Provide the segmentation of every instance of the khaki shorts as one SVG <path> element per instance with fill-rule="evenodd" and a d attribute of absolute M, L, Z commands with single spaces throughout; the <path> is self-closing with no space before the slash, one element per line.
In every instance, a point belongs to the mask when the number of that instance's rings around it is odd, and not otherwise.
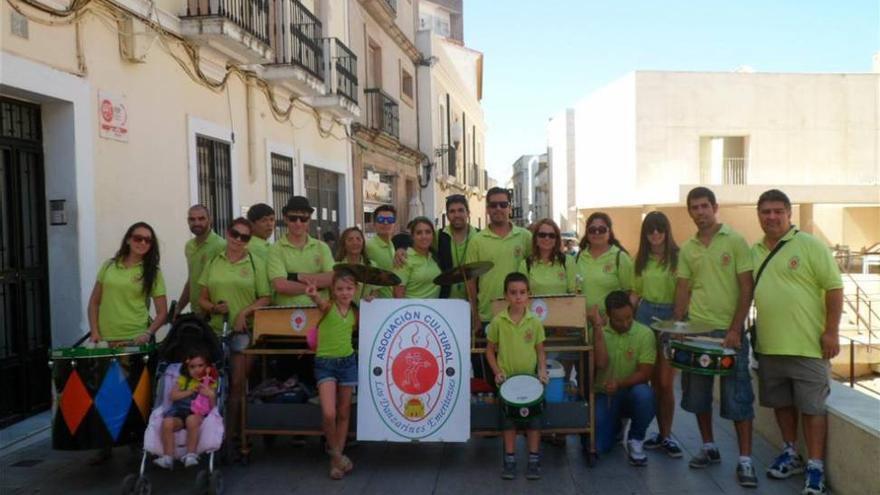
<path fill-rule="evenodd" d="M 759 382 L 759 397 L 761 406 L 773 408 L 796 407 L 801 413 L 809 415 L 826 415 L 825 404 L 830 391 L 830 363 L 825 359 L 797 356 L 764 355 L 760 355 L 758 372 Z"/>

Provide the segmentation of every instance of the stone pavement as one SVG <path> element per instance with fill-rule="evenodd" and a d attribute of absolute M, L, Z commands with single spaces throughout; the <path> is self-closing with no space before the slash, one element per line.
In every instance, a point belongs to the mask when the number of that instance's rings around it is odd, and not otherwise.
<path fill-rule="evenodd" d="M 621 447 L 600 458 L 594 467 L 587 467 L 576 437 L 570 437 L 565 448 L 543 444 L 544 480 L 527 482 L 522 475 L 512 482 L 500 480 L 500 438 L 476 438 L 465 444 L 404 444 L 360 443 L 348 452 L 356 464 L 355 471 L 342 481 L 331 481 L 327 475 L 327 462 L 315 438 L 303 446 L 295 446 L 282 436 L 269 449 L 258 439 L 248 466 L 221 466 L 229 494 L 278 493 L 301 493 L 310 495 L 416 493 L 453 494 L 474 491 L 482 495 L 532 493 L 536 490 L 556 494 L 677 494 L 793 494 L 801 492 L 802 476 L 783 481 L 768 480 L 762 473 L 777 451 L 759 437 L 755 438 L 755 461 L 760 473 L 758 490 L 743 489 L 736 484 L 734 473 L 736 459 L 735 436 L 731 422 L 715 420 L 716 440 L 722 451 L 722 465 L 702 470 L 688 469 L 687 459 L 699 449 L 700 441 L 694 418 L 679 411 L 673 428 L 685 451 L 684 459 L 672 459 L 656 452 L 649 452 L 649 465 L 643 468 L 630 467 Z M 0 494 L 75 494 L 118 493 L 123 477 L 137 469 L 137 461 L 127 448 L 116 448 L 112 461 L 101 467 L 87 466 L 91 452 L 64 452 L 51 450 L 47 431 L 12 452 L 0 453 Z M 196 471 L 179 468 L 172 472 L 162 471 L 149 466 L 148 474 L 156 494 L 192 493 Z M 520 445 L 519 470 L 524 470 L 524 447 Z"/>

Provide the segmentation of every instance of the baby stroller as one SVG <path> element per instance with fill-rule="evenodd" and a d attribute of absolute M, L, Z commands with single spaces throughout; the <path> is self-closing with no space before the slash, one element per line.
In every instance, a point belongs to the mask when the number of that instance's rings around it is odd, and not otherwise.
<path fill-rule="evenodd" d="M 147 495 L 151 493 L 151 484 L 145 473 L 151 459 L 164 454 L 162 442 L 162 425 L 164 412 L 171 406 L 170 393 L 176 386 L 182 364 L 189 353 L 195 349 L 207 351 L 218 373 L 216 405 L 204 419 L 201 425 L 197 453 L 202 459 L 207 453 L 207 469 L 199 470 L 196 477 L 196 493 L 219 494 L 223 492 L 223 480 L 221 471 L 215 467 L 215 454 L 223 449 L 224 425 L 223 415 L 228 391 L 229 355 L 225 341 L 218 338 L 211 327 L 200 316 L 191 314 L 179 317 L 159 347 L 159 361 L 157 365 L 154 404 L 144 436 L 144 450 L 137 474 L 131 473 L 123 480 L 122 494 Z M 186 451 L 186 429 L 175 432 L 175 459 L 179 459 Z M 223 336 L 227 334 L 225 321 Z"/>

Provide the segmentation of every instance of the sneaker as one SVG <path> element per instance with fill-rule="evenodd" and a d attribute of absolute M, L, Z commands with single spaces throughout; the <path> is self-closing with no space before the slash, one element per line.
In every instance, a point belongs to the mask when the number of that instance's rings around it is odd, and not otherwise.
<path fill-rule="evenodd" d="M 197 454 L 193 453 L 188 453 L 183 456 L 181 460 L 186 468 L 197 466 L 199 463 L 199 459 Z"/>
<path fill-rule="evenodd" d="M 702 448 L 697 455 L 693 456 L 689 462 L 689 467 L 698 469 L 707 467 L 711 464 L 716 464 L 721 462 L 720 452 L 716 449 L 711 449 L 707 450 Z"/>
<path fill-rule="evenodd" d="M 651 450 L 659 449 L 664 441 L 664 438 L 658 433 L 654 433 L 646 439 L 643 444 L 644 449 Z"/>
<path fill-rule="evenodd" d="M 756 488 L 758 484 L 755 470 L 751 462 L 739 462 L 737 466 L 736 473 L 737 481 L 741 486 L 749 488 Z"/>
<path fill-rule="evenodd" d="M 627 441 L 628 449 L 628 457 L 631 465 L 640 467 L 647 465 L 647 457 L 644 452 L 643 447 L 643 442 L 639 440 L 631 439 Z"/>
<path fill-rule="evenodd" d="M 682 458 L 683 454 L 682 450 L 675 440 L 667 438 L 662 440 L 661 446 L 663 450 L 669 457 L 676 458 Z"/>
<path fill-rule="evenodd" d="M 529 460 L 525 476 L 527 480 L 539 480 L 542 476 L 540 464 L 540 460 Z"/>
<path fill-rule="evenodd" d="M 153 463 L 157 466 L 161 468 L 171 470 L 174 462 L 172 457 L 167 455 L 163 455 L 154 459 Z"/>
<path fill-rule="evenodd" d="M 784 479 L 788 478 L 794 474 L 804 473 L 804 465 L 802 457 L 798 454 L 792 454 L 791 451 L 786 449 L 779 454 L 767 470 L 767 476 L 776 479 Z"/>
<path fill-rule="evenodd" d="M 515 460 L 513 461 L 504 460 L 502 469 L 501 478 L 505 480 L 511 480 L 515 479 L 516 475 L 516 464 Z"/>
<path fill-rule="evenodd" d="M 825 481 L 824 471 L 812 466 L 808 466 L 806 469 L 805 484 L 801 495 L 824 495 L 828 493 Z"/>

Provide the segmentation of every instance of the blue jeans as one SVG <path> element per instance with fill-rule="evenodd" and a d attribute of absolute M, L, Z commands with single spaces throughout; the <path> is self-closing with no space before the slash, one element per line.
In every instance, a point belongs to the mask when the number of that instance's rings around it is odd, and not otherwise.
<path fill-rule="evenodd" d="M 647 383 L 641 383 L 628 388 L 619 390 L 616 394 L 610 396 L 600 392 L 595 395 L 596 437 L 596 448 L 599 454 L 608 452 L 614 445 L 621 428 L 621 419 L 630 417 L 629 439 L 644 440 L 647 428 L 654 418 L 655 414 L 655 402 L 653 389 Z"/>
<path fill-rule="evenodd" d="M 316 357 L 314 370 L 316 381 L 318 385 L 326 381 L 336 381 L 338 386 L 351 386 L 353 387 L 358 385 L 358 366 L 356 353 L 353 353 L 347 357 L 337 358 L 326 358 Z"/>
<path fill-rule="evenodd" d="M 655 303 L 642 299 L 639 303 L 635 317 L 636 321 L 650 328 L 654 322 L 654 318 L 662 320 L 667 320 L 671 319 L 674 308 L 674 304 Z M 662 346 L 668 344 L 669 337 L 670 333 L 662 333 L 654 331 L 657 338 L 658 349 L 662 348 Z"/>

